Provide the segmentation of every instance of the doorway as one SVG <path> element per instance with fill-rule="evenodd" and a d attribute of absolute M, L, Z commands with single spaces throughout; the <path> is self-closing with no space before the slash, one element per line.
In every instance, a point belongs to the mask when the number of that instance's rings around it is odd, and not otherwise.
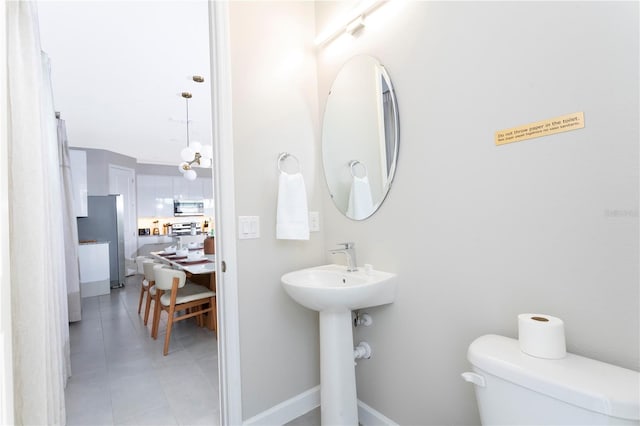
<path fill-rule="evenodd" d="M 193 52 L 194 45 L 211 42 L 211 57 L 217 57 L 219 50 L 226 54 L 228 47 L 221 36 L 226 34 L 226 9 L 224 2 L 80 2 L 60 1 L 39 3 L 42 38 L 53 36 L 55 42 L 43 43 L 43 47 L 52 57 L 57 108 L 65 113 L 70 127 L 70 143 L 78 147 L 105 149 L 132 157 L 147 165 L 172 165 L 177 170 L 180 150 L 184 147 L 184 102 L 173 102 L 180 97 L 180 90 L 194 90 L 194 98 L 218 105 L 215 111 L 207 111 L 194 102 L 189 106 L 189 130 L 193 139 L 207 142 L 200 124 L 211 127 L 212 117 L 216 125 L 213 140 L 233 144 L 224 129 L 230 127 L 228 114 L 230 103 L 210 98 L 217 90 L 208 90 L 207 85 L 193 86 L 189 73 L 201 73 L 222 86 L 221 91 L 225 93 L 229 90 L 228 71 L 220 71 L 229 64 L 224 61 L 195 60 L 204 56 Z M 225 163 L 222 170 L 214 170 L 217 268 L 219 317 L 219 358 L 222 424 L 241 424 L 237 305 L 233 211 L 220 215 L 218 205 L 228 210 L 233 204 L 233 187 L 217 190 L 229 175 L 228 147 L 216 147 L 216 163 Z M 136 187 L 126 188 L 136 172 L 118 166 L 109 169 L 109 192 L 130 194 L 129 210 L 134 216 L 140 205 L 136 206 Z M 115 311 L 115 305 L 99 303 L 100 317 L 117 320 L 103 334 L 115 333 L 111 341 L 121 337 L 121 324 L 139 321 L 138 313 L 125 310 L 126 298 Z M 140 346 L 136 352 L 129 347 L 121 353 L 110 349 L 103 350 L 112 358 L 138 357 L 148 342 L 147 333 L 141 343 L 133 336 L 124 346 Z M 168 9 L 179 4 L 176 12 L 169 17 L 170 25 L 161 25 L 159 32 L 150 27 L 162 23 Z M 196 7 L 199 3 L 210 9 L 208 16 L 201 9 L 187 17 L 182 16 L 185 10 Z M 125 234 L 137 236 L 137 222 L 126 220 L 134 226 Z M 136 250 L 129 245 L 124 251 L 130 260 Z M 203 17 L 208 25 L 205 31 L 196 31 Z M 168 111 L 163 107 L 174 104 L 174 110 Z M 63 70 L 66 62 L 76 65 Z M 130 36 L 127 32 L 128 27 L 135 30 Z M 229 271 L 223 274 L 223 262 Z M 191 37 L 186 43 L 181 37 Z M 215 395 L 209 402 L 215 404 Z M 159 57 L 164 62 L 156 64 Z"/>

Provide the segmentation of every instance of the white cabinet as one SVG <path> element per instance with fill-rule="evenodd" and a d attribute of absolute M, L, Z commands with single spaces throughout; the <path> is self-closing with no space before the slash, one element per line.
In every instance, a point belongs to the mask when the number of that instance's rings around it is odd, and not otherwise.
<path fill-rule="evenodd" d="M 96 243 L 80 244 L 78 248 L 78 255 L 81 296 L 82 298 L 106 294 L 110 294 L 110 272 L 109 249 L 109 241 L 102 243 Z"/>
<path fill-rule="evenodd" d="M 206 178 L 202 178 L 203 188 L 203 198 L 212 200 L 213 198 L 213 182 L 211 177 L 204 177 Z"/>
<path fill-rule="evenodd" d="M 155 217 L 173 217 L 173 202 L 174 198 L 173 189 L 173 177 L 169 176 L 153 176 L 155 183 Z"/>
<path fill-rule="evenodd" d="M 138 217 L 169 217 L 173 216 L 173 179 L 169 176 L 147 175 L 138 175 L 137 179 L 138 211 Z"/>
<path fill-rule="evenodd" d="M 156 217 L 156 184 L 155 180 L 156 176 L 144 175 L 137 175 L 137 197 L 138 217 Z"/>
<path fill-rule="evenodd" d="M 187 195 L 187 181 L 184 177 L 181 176 L 172 178 L 173 192 L 173 196 L 175 200 L 187 199 L 186 195 Z"/>
<path fill-rule="evenodd" d="M 189 200 L 202 200 L 204 197 L 203 187 L 203 183 L 204 179 L 202 178 L 198 178 L 193 181 L 189 181 L 189 185 L 187 191 Z"/>
<path fill-rule="evenodd" d="M 213 197 L 212 182 L 210 177 L 206 177 L 198 178 L 193 181 L 189 181 L 181 176 L 143 175 L 138 174 L 137 177 L 137 195 L 138 217 L 173 217 L 173 200 L 205 200 L 205 207 L 209 210 Z M 213 213 L 206 212 L 211 217 Z"/>
<path fill-rule="evenodd" d="M 203 183 L 207 178 L 198 178 L 192 181 L 190 181 L 181 176 L 179 177 L 173 177 L 173 193 L 174 199 L 183 200 L 201 200 L 204 198 Z"/>
<path fill-rule="evenodd" d="M 88 205 L 87 166 L 87 162 L 86 151 L 70 149 L 69 151 L 71 172 L 72 176 L 72 188 L 74 203 L 74 212 L 76 217 L 84 217 L 88 216 Z"/>

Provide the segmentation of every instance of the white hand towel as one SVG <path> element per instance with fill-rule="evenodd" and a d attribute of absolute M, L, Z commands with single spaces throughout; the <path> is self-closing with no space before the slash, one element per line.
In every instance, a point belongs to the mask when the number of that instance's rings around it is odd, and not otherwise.
<path fill-rule="evenodd" d="M 289 174 L 281 172 L 279 179 L 277 210 L 276 239 L 309 240 L 309 230 L 308 215 L 307 198 L 304 180 L 301 173 Z"/>
<path fill-rule="evenodd" d="M 369 181 L 367 176 L 362 177 L 354 176 L 353 179 L 348 203 L 347 216 L 357 220 L 363 219 L 371 215 L 374 207 L 371 192 Z"/>

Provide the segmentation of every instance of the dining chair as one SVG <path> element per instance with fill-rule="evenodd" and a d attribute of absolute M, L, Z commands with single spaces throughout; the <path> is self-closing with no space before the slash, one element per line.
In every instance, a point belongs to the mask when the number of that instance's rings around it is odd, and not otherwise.
<path fill-rule="evenodd" d="M 199 326 L 204 323 L 202 317 L 204 313 L 216 314 L 216 293 L 201 285 L 186 282 L 186 275 L 184 271 L 164 268 L 154 270 L 155 277 L 156 297 L 158 301 L 154 315 L 154 324 L 152 328 L 153 339 L 157 338 L 160 317 L 163 310 L 168 314 L 163 354 L 167 356 L 173 323 L 179 321 L 197 316 Z M 186 311 L 183 313 L 176 316 L 177 311 Z"/>
<path fill-rule="evenodd" d="M 148 261 L 152 261 L 154 260 L 150 257 L 146 256 L 137 256 L 135 259 L 136 269 L 137 267 L 137 273 L 143 275 L 144 273 L 143 266 L 143 262 Z"/>
<path fill-rule="evenodd" d="M 141 287 L 138 310 L 138 315 L 141 312 L 142 302 L 146 293 L 146 299 L 144 317 L 144 325 L 147 326 L 151 302 L 155 293 L 154 287 L 155 283 L 154 267 L 163 265 L 150 259 L 142 263 L 144 275 Z"/>
<path fill-rule="evenodd" d="M 158 269 L 171 269 L 171 266 L 161 262 L 155 262 L 152 273 L 154 277 L 154 283 L 149 289 L 149 296 L 147 300 L 147 308 L 144 323 L 145 327 L 147 324 L 148 317 L 151 309 L 150 306 L 152 300 L 154 304 L 153 306 L 152 325 L 151 335 L 155 340 L 155 336 L 157 336 L 157 329 L 159 322 L 159 318 L 161 309 L 159 308 L 160 304 L 160 298 L 163 293 L 163 290 L 158 290 L 155 284 L 155 274 Z"/>

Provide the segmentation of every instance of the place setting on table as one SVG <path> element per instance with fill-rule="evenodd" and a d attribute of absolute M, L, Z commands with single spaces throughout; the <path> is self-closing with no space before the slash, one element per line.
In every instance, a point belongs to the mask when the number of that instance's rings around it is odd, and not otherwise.
<path fill-rule="evenodd" d="M 205 255 L 203 251 L 199 250 L 197 251 L 193 251 L 189 252 L 186 256 L 179 258 L 181 259 L 175 258 L 173 260 L 182 265 L 191 265 L 202 264 L 211 262 Z"/>
<path fill-rule="evenodd" d="M 209 255 L 205 254 L 202 245 L 198 245 L 197 243 L 190 243 L 188 247 L 178 248 L 175 246 L 170 246 L 163 249 L 162 251 L 151 253 L 161 260 L 163 260 L 196 274 L 214 272 L 211 268 L 212 264 L 216 261 L 214 255 Z"/>

